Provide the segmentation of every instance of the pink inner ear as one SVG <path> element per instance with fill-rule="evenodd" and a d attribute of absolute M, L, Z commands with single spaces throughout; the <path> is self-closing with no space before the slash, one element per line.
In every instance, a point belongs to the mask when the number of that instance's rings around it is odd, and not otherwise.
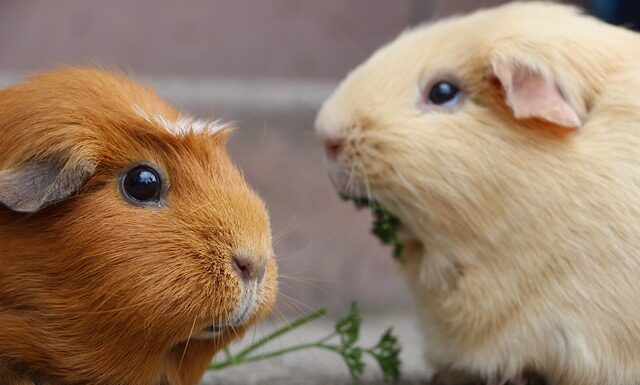
<path fill-rule="evenodd" d="M 494 65 L 494 74 L 500 81 L 506 93 L 506 103 L 512 108 L 514 115 L 517 119 L 532 118 L 539 118 L 563 127 L 576 129 L 581 125 L 580 119 L 572 106 L 562 96 L 556 84 L 544 78 L 541 74 L 520 66 L 513 66 L 506 64 Z"/>

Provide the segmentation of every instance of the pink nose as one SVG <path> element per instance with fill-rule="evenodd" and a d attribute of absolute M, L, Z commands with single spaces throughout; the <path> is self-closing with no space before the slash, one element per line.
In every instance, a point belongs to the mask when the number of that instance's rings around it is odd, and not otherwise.
<path fill-rule="evenodd" d="M 343 149 L 343 139 L 325 139 L 324 144 L 325 152 L 328 159 L 335 160 L 339 156 Z"/>
<path fill-rule="evenodd" d="M 247 282 L 255 280 L 259 282 L 264 276 L 266 268 L 265 263 L 256 261 L 248 257 L 242 255 L 238 255 L 233 257 L 232 262 L 232 266 L 237 273 L 243 281 Z"/>

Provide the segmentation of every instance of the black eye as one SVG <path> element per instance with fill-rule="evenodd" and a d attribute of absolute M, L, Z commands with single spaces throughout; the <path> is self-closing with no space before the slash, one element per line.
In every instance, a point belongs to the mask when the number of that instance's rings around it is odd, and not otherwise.
<path fill-rule="evenodd" d="M 161 179 L 158 172 L 149 166 L 139 166 L 128 171 L 124 178 L 122 187 L 126 197 L 137 203 L 159 202 L 162 190 L 162 186 Z"/>
<path fill-rule="evenodd" d="M 450 82 L 446 81 L 440 81 L 432 86 L 429 92 L 428 97 L 430 102 L 436 105 L 445 105 L 455 103 L 457 99 L 459 92 L 459 88 Z"/>

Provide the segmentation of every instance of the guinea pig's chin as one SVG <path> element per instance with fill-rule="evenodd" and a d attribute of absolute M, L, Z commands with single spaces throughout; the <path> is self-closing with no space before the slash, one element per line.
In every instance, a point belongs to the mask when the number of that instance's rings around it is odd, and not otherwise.
<path fill-rule="evenodd" d="M 226 333 L 234 333 L 234 329 L 243 326 L 247 321 L 251 319 L 259 306 L 257 290 L 258 291 L 257 285 L 253 285 L 245 289 L 241 300 L 234 312 L 229 319 L 229 320 L 218 323 L 210 324 L 206 326 L 198 333 L 193 335 L 191 338 L 204 339 L 215 339 Z"/>

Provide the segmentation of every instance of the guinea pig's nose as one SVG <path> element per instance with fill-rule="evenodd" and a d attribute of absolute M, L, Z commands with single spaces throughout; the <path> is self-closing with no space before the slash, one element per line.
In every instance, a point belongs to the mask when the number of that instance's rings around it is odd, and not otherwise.
<path fill-rule="evenodd" d="M 330 138 L 332 139 L 325 139 L 324 144 L 325 151 L 327 158 L 331 160 L 335 160 L 343 150 L 344 141 L 341 139 Z"/>
<path fill-rule="evenodd" d="M 249 257 L 242 255 L 235 255 L 232 260 L 232 266 L 234 269 L 242 279 L 243 281 L 248 282 L 254 280 L 260 282 L 264 276 L 266 268 L 266 263 L 261 261 L 257 261 Z"/>

